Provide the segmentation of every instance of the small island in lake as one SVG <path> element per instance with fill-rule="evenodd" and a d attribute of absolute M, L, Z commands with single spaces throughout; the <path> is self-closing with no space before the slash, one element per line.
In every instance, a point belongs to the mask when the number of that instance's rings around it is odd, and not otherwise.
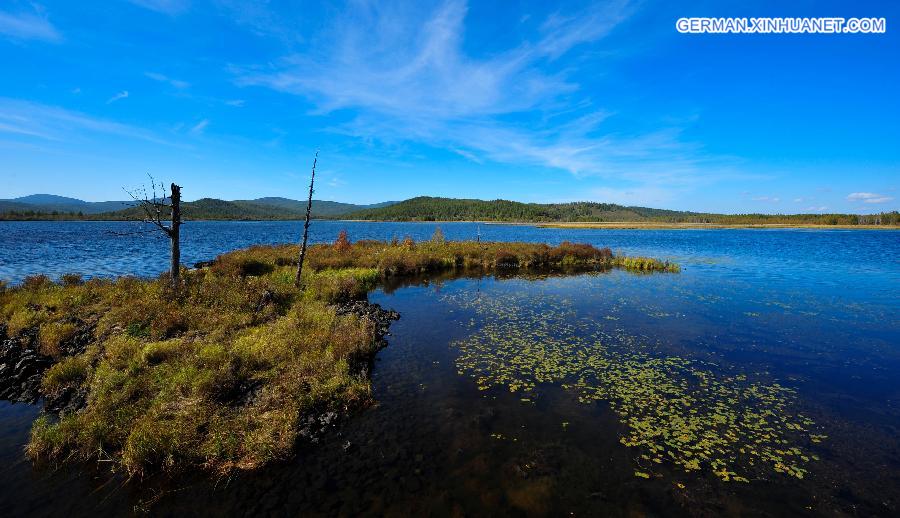
<path fill-rule="evenodd" d="M 383 344 L 391 320 L 401 316 L 365 301 L 367 293 L 383 280 L 447 272 L 485 274 L 495 272 L 581 272 L 618 268 L 642 272 L 678 272 L 678 265 L 649 258 L 616 256 L 610 250 L 569 243 L 553 247 L 534 243 L 447 242 L 438 231 L 431 241 L 350 242 L 344 232 L 333 245 L 313 245 L 309 250 L 299 288 L 295 282 L 298 246 L 259 246 L 231 252 L 183 273 L 175 284 L 168 273 L 157 279 L 120 278 L 83 280 L 78 275 L 66 275 L 57 283 L 44 276 L 28 276 L 21 285 L 0 290 L 0 329 L 2 336 L 0 393 L 5 398 L 34 402 L 43 397 L 46 411 L 34 424 L 27 451 L 34 460 L 94 460 L 102 451 L 117 467 L 131 474 L 199 468 L 221 473 L 234 469 L 250 469 L 290 455 L 297 441 L 316 440 L 331 424 L 372 401 L 367 373 L 374 355 Z"/>

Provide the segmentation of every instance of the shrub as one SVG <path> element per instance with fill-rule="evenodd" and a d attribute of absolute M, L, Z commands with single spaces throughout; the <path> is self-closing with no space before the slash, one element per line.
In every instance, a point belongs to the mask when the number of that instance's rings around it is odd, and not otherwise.
<path fill-rule="evenodd" d="M 495 263 L 498 268 L 517 268 L 519 265 L 519 260 L 517 256 L 507 251 L 500 250 L 496 252 L 495 259 Z"/>
<path fill-rule="evenodd" d="M 68 287 L 73 286 L 78 286 L 83 284 L 83 279 L 81 274 L 73 273 L 68 273 L 61 276 L 61 281 L 63 285 Z"/>
<path fill-rule="evenodd" d="M 436 227 L 431 239 L 432 244 L 441 245 L 445 244 L 446 240 L 443 232 L 439 226 Z"/>
<path fill-rule="evenodd" d="M 667 261 L 663 262 L 656 259 L 643 257 L 622 257 L 617 259 L 617 265 L 626 269 L 634 271 L 643 271 L 648 272 L 652 271 L 675 272 L 681 271 L 678 265 Z"/>
<path fill-rule="evenodd" d="M 40 275 L 33 275 L 25 277 L 22 283 L 22 287 L 27 290 L 35 291 L 47 287 L 53 283 L 48 276 L 42 274 Z"/>
<path fill-rule="evenodd" d="M 341 230 L 339 233 L 337 238 L 333 245 L 335 250 L 339 253 L 346 253 L 351 249 L 352 245 L 348 237 L 346 230 Z"/>

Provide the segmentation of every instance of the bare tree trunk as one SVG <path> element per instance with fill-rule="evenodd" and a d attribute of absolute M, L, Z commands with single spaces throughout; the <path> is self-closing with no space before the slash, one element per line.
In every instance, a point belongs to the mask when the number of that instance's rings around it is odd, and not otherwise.
<path fill-rule="evenodd" d="M 308 234 L 308 230 L 310 223 L 311 207 L 312 201 L 315 172 L 317 161 L 318 151 L 316 151 L 313 164 L 309 192 L 308 201 L 305 218 L 303 237 L 299 255 L 298 266 L 295 279 L 295 285 L 300 287 L 301 281 L 301 276 L 307 244 Z"/>
<path fill-rule="evenodd" d="M 181 187 L 172 182 L 170 199 L 171 203 L 171 226 L 169 231 L 169 235 L 171 242 L 171 263 L 170 272 L 174 284 L 178 283 L 180 276 L 180 227 L 181 223 L 180 202 L 180 194 Z"/>

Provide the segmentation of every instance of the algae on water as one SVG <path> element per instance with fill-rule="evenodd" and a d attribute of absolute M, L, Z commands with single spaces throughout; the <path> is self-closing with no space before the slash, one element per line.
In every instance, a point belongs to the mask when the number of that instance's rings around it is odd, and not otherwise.
<path fill-rule="evenodd" d="M 709 363 L 673 356 L 654 356 L 643 350 L 633 337 L 604 334 L 600 322 L 579 318 L 571 301 L 543 293 L 538 295 L 498 293 L 473 297 L 468 292 L 445 296 L 445 300 L 475 313 L 468 325 L 473 333 L 453 344 L 458 348 L 457 371 L 473 378 L 481 391 L 494 387 L 522 393 L 522 400 L 534 400 L 537 384 L 556 383 L 575 392 L 582 403 L 607 402 L 627 429 L 619 440 L 625 446 L 639 449 L 637 476 L 644 478 L 654 465 L 669 463 L 688 471 L 709 471 L 724 481 L 748 482 L 750 478 L 774 471 L 802 479 L 807 473 L 806 466 L 813 456 L 807 447 L 825 437 L 811 433 L 813 421 L 793 411 L 795 391 L 779 384 L 753 381 L 745 375 L 723 375 Z"/>

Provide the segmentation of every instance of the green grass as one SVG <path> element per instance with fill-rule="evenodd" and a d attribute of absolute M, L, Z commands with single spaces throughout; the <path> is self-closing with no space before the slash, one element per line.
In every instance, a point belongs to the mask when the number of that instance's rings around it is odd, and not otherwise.
<path fill-rule="evenodd" d="M 562 270 L 619 267 L 648 271 L 677 271 L 677 266 L 652 260 L 615 257 L 609 250 L 568 243 L 553 248 L 542 244 L 447 242 L 437 238 L 424 243 L 367 241 L 314 246 L 309 250 L 301 289 L 294 286 L 296 246 L 254 247 L 222 255 L 208 268 L 184 272 L 183 284 L 175 289 L 165 275 L 155 279 L 120 278 L 112 280 L 65 278 L 58 284 L 43 276 L 29 277 L 18 287 L 0 287 L 0 320 L 10 336 L 34 334 L 41 351 L 59 361 L 44 375 L 43 390 L 50 395 L 73 389 L 87 392 L 86 408 L 60 417 L 44 416 L 35 421 L 27 451 L 33 458 L 53 461 L 111 459 L 116 467 L 132 475 L 197 467 L 216 472 L 253 468 L 290 455 L 299 437 L 300 419 L 329 410 L 345 415 L 371 402 L 370 384 L 362 366 L 377 350 L 373 323 L 353 315 L 337 315 L 333 302 L 362 297 L 388 277 L 447 271 L 533 269 Z M 84 353 L 66 357 L 64 343 L 81 330 L 92 334 Z"/>

